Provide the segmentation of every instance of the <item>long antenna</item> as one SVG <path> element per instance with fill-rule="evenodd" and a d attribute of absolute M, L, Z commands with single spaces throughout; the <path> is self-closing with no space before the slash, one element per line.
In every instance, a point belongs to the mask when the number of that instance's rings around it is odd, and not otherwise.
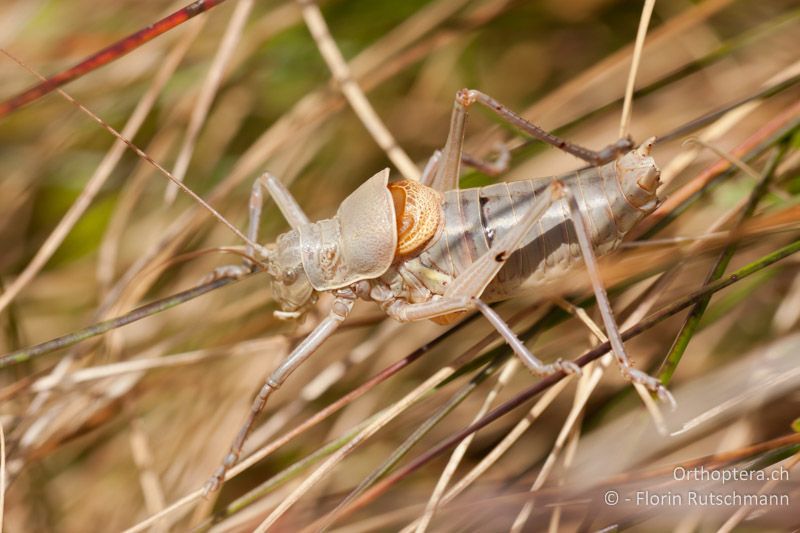
<path fill-rule="evenodd" d="M 184 192 L 191 197 L 228 228 L 245 243 L 257 249 L 259 245 L 250 240 L 221 214 L 192 190 L 176 178 L 167 170 L 154 160 L 145 152 L 94 113 L 61 89 L 56 89 L 65 99 L 89 116 L 132 150 L 141 158 L 152 165 Z M 4 49 L 0 48 L 0 52 L 42 80 L 47 79 L 35 71 L 19 59 Z"/>

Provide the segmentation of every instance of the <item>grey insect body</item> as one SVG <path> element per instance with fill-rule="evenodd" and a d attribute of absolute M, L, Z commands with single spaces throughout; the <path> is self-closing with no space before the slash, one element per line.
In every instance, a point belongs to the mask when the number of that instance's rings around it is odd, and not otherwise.
<path fill-rule="evenodd" d="M 250 205 L 249 243 L 256 242 L 263 190 L 268 190 L 293 230 L 279 236 L 274 245 L 247 248 L 250 256 L 260 255 L 272 282 L 273 296 L 283 307 L 277 314 L 284 319 L 300 316 L 316 299 L 317 293 L 330 292 L 335 296 L 328 314 L 270 375 L 254 401 L 246 421 L 221 464 L 204 489 L 208 492 L 217 489 L 228 469 L 238 461 L 244 441 L 268 398 L 347 318 L 357 299 L 374 300 L 393 319 L 403 322 L 426 320 L 447 324 L 472 309 L 480 311 L 534 375 L 546 376 L 561 372 L 575 375 L 581 368 L 561 358 L 547 365 L 535 357 L 487 302 L 510 298 L 525 284 L 540 284 L 558 279 L 581 259 L 585 262 L 603 320 L 623 376 L 668 400 L 672 398 L 659 381 L 631 366 L 597 270 L 595 254 L 605 254 L 617 247 L 626 233 L 656 207 L 659 170 L 651 156 L 652 138 L 633 150 L 630 139 L 622 139 L 597 152 L 564 141 L 526 121 L 483 93 L 465 89 L 457 93 L 448 139 L 442 152 L 436 152 L 424 169 L 420 182 L 405 180 L 389 183 L 389 169 L 378 172 L 348 196 L 332 218 L 311 222 L 281 182 L 267 173 L 255 182 Z M 478 102 L 524 131 L 591 163 L 593 167 L 550 179 L 529 180 L 458 190 L 467 107 Z"/>

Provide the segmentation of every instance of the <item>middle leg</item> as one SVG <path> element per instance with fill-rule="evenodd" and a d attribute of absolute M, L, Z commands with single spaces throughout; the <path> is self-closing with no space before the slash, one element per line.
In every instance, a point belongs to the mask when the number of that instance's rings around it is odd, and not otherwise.
<path fill-rule="evenodd" d="M 560 185 L 555 181 L 542 195 L 537 198 L 515 227 L 496 242 L 466 270 L 453 280 L 441 297 L 424 303 L 412 304 L 399 300 L 389 302 L 383 307 L 389 315 L 401 321 L 412 321 L 428 319 L 473 308 L 477 308 L 497 330 L 523 362 L 535 374 L 545 376 L 561 371 L 568 373 L 578 373 L 581 369 L 572 363 L 560 360 L 550 365 L 546 365 L 533 355 L 516 336 L 508 325 L 487 305 L 479 300 L 480 296 L 508 259 L 519 247 L 532 228 L 551 205 L 556 191 L 560 191 Z"/>
<path fill-rule="evenodd" d="M 218 468 L 206 483 L 203 490 L 206 495 L 217 490 L 225 479 L 227 471 L 237 463 L 242 452 L 243 445 L 253 426 L 257 417 L 264 408 L 270 395 L 279 389 L 288 376 L 310 357 L 336 330 L 351 312 L 356 296 L 347 290 L 342 290 L 337 295 L 327 317 L 320 322 L 311 333 L 305 337 L 268 377 L 253 402 L 249 413 L 223 460 Z"/>
<path fill-rule="evenodd" d="M 385 307 L 387 314 L 396 319 L 403 322 L 429 319 L 448 314 L 461 312 L 474 308 L 478 309 L 512 349 L 517 356 L 528 368 L 534 374 L 543 377 L 549 376 L 559 372 L 570 374 L 580 374 L 580 367 L 571 362 L 560 359 L 550 364 L 545 364 L 531 352 L 516 335 L 508 324 L 490 307 L 478 298 L 470 298 L 463 296 L 449 297 L 445 296 L 428 302 L 412 304 L 401 300 L 394 301 Z"/>

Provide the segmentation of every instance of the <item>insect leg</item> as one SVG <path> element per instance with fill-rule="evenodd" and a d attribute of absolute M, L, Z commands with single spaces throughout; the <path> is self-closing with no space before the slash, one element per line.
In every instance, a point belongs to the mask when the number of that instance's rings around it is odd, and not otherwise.
<path fill-rule="evenodd" d="M 539 375 L 548 375 L 558 371 L 570 373 L 580 373 L 580 368 L 570 362 L 559 360 L 550 365 L 545 365 L 529 351 L 497 313 L 478 298 L 486 287 L 502 268 L 506 261 L 521 245 L 524 238 L 552 203 L 559 186 L 555 181 L 536 199 L 515 228 L 498 240 L 466 270 L 459 275 L 446 289 L 444 297 L 469 297 L 472 302 L 508 343 L 515 353 L 532 372 Z"/>
<path fill-rule="evenodd" d="M 490 161 L 476 157 L 466 152 L 461 153 L 461 162 L 472 167 L 489 176 L 498 176 L 507 171 L 510 163 L 510 152 L 507 146 L 503 143 L 499 143 L 496 147 L 496 160 Z M 431 186 L 438 170 L 442 156 L 442 150 L 436 150 L 429 159 L 424 168 L 420 180 L 421 185 Z M 457 186 L 457 179 L 456 182 L 454 186 Z"/>
<path fill-rule="evenodd" d="M 420 184 L 427 186 L 432 186 L 433 179 L 435 178 L 438 168 L 441 163 L 442 153 L 440 150 L 436 150 L 429 159 L 422 172 L 420 179 Z"/>
<path fill-rule="evenodd" d="M 275 201 L 280 210 L 293 229 L 309 224 L 309 220 L 289 191 L 279 180 L 269 173 L 265 173 L 254 181 L 249 201 L 249 215 L 247 237 L 250 241 L 246 247 L 246 254 L 250 257 L 256 257 L 256 252 L 261 256 L 267 256 L 264 249 L 255 250 L 253 243 L 258 243 L 258 233 L 263 205 L 263 197 L 262 188 L 266 189 Z M 240 277 L 253 271 L 254 263 L 246 258 L 243 265 L 228 265 L 216 268 L 210 277 L 214 278 L 223 276 L 228 277 Z"/>
<path fill-rule="evenodd" d="M 466 152 L 462 152 L 461 157 L 461 162 L 489 176 L 497 177 L 507 171 L 509 167 L 511 155 L 509 150 L 505 143 L 500 142 L 495 146 L 496 154 L 496 159 L 491 161 L 474 156 Z"/>
<path fill-rule="evenodd" d="M 621 336 L 617 325 L 604 287 L 600 277 L 594 252 L 590 239 L 583 213 L 580 210 L 574 196 L 567 186 L 559 182 L 553 182 L 560 185 L 562 195 L 566 198 L 571 220 L 577 236 L 579 245 L 591 280 L 596 299 L 614 355 L 624 377 L 632 382 L 641 384 L 659 396 L 662 400 L 674 405 L 675 401 L 667 389 L 655 378 L 633 367 L 625 351 Z"/>
<path fill-rule="evenodd" d="M 545 364 L 529 351 L 505 321 L 492 309 L 477 297 L 457 296 L 446 296 L 426 302 L 413 304 L 400 300 L 394 302 L 385 309 L 388 315 L 400 321 L 418 321 L 467 310 L 474 307 L 480 311 L 508 344 L 520 359 L 534 374 L 544 377 L 560 371 L 570 374 L 580 374 L 580 367 L 571 362 L 560 359 L 551 364 Z"/>
<path fill-rule="evenodd" d="M 464 137 L 469 106 L 477 102 L 491 110 L 508 123 L 537 139 L 549 144 L 596 166 L 606 163 L 633 148 L 633 141 L 629 138 L 622 138 L 597 152 L 561 138 L 543 129 L 520 116 L 493 98 L 477 90 L 461 89 L 456 95 L 447 140 L 435 172 L 423 172 L 422 183 L 440 191 L 448 190 L 457 188 L 462 159 L 493 176 L 507 165 L 508 153 L 501 150 L 498 162 L 494 164 L 489 164 L 466 155 L 463 151 Z M 435 153 L 425 171 L 430 169 L 437 155 Z"/>
<path fill-rule="evenodd" d="M 256 418 L 262 411 L 270 395 L 275 391 L 279 389 L 288 376 L 316 351 L 319 347 L 339 326 L 351 312 L 356 296 L 350 291 L 339 291 L 327 317 L 319 323 L 316 327 L 283 361 L 270 375 L 254 400 L 246 420 L 240 429 L 227 454 L 218 468 L 204 486 L 204 494 L 208 494 L 218 489 L 225 478 L 226 472 L 238 462 L 245 441 L 251 430 Z"/>
<path fill-rule="evenodd" d="M 467 103 L 460 98 L 463 91 L 459 91 L 455 98 L 448 135 L 436 173 L 432 176 L 431 183 L 425 184 L 439 191 L 444 191 L 457 188 L 462 154 L 467 115 Z"/>
<path fill-rule="evenodd" d="M 468 106 L 476 102 L 490 109 L 505 121 L 537 139 L 549 144 L 596 166 L 606 163 L 614 159 L 619 155 L 633 149 L 633 141 L 628 138 L 623 138 L 600 150 L 596 151 L 580 146 L 558 137 L 523 118 L 493 98 L 477 90 L 462 89 L 458 94 L 457 101 L 462 102 L 464 106 Z"/>
<path fill-rule="evenodd" d="M 260 224 L 263 205 L 263 199 L 261 177 L 254 181 L 251 191 L 249 202 L 249 213 L 247 237 L 254 243 L 258 243 L 258 232 Z M 246 250 L 248 256 L 252 256 L 255 252 L 252 245 L 248 243 Z"/>
<path fill-rule="evenodd" d="M 506 342 L 525 365 L 535 374 L 543 377 L 562 371 L 568 374 L 580 374 L 581 370 L 579 366 L 569 361 L 559 359 L 550 364 L 545 364 L 530 352 L 505 321 L 489 306 L 479 299 L 475 298 L 472 302 L 484 316 L 500 334 Z"/>
<path fill-rule="evenodd" d="M 391 317 L 401 322 L 413 322 L 432 318 L 443 315 L 465 311 L 471 308 L 472 304 L 470 298 L 466 297 L 441 297 L 426 302 L 418 303 L 410 303 L 403 300 L 393 300 L 384 307 L 386 313 Z"/>
<path fill-rule="evenodd" d="M 259 182 L 267 189 L 283 215 L 293 229 L 298 229 L 302 226 L 309 225 L 310 221 L 289 191 L 279 180 L 269 173 L 265 173 L 259 178 Z"/>

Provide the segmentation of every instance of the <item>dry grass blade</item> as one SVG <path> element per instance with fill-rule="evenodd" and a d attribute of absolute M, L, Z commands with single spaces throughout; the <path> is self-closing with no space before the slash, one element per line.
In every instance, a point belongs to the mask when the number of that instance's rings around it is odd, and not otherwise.
<path fill-rule="evenodd" d="M 140 307 L 118 317 L 94 324 L 84 329 L 36 345 L 3 355 L 0 359 L 0 367 L 26 362 L 32 358 L 47 354 L 55 350 L 71 346 L 88 339 L 142 319 L 226 285 L 235 281 L 231 278 L 221 278 L 200 285 L 196 287 L 161 300 Z"/>
<path fill-rule="evenodd" d="M 0 423 L 0 532 L 2 532 L 4 525 L 5 505 L 6 483 L 7 478 L 6 465 L 6 453 L 5 434 L 2 423 Z"/>
<path fill-rule="evenodd" d="M 130 447 L 135 462 L 140 471 L 140 483 L 149 515 L 154 514 L 164 509 L 166 505 L 164 491 L 157 474 L 153 470 L 153 461 L 152 446 L 148 441 L 140 421 L 133 419 L 131 423 Z M 164 531 L 162 524 L 157 524 L 154 529 L 158 531 Z"/>
<path fill-rule="evenodd" d="M 560 394 L 567 385 L 568 381 L 561 381 L 546 392 L 534 405 L 523 419 L 515 425 L 493 449 L 446 493 L 440 501 L 444 504 L 449 503 L 477 480 L 505 454 L 522 436 Z M 418 527 L 424 522 L 420 521 L 412 524 L 402 531 L 407 532 L 413 531 L 412 527 Z M 472 439 L 472 434 L 459 443 L 459 448 Z M 484 412 L 479 420 L 484 418 Z"/>
<path fill-rule="evenodd" d="M 473 377 L 469 382 L 465 384 L 420 425 L 375 469 L 367 476 L 328 514 L 316 522 L 308 526 L 305 531 L 309 531 L 317 529 L 328 529 L 336 520 L 339 513 L 347 509 L 350 504 L 368 488 L 394 468 L 402 458 L 459 405 L 468 398 L 480 384 L 494 374 L 510 355 L 508 351 L 501 347 L 490 352 L 477 361 L 468 361 L 497 339 L 496 333 L 492 332 L 462 354 L 452 363 L 453 367 L 460 365 L 455 373 L 461 373 L 477 364 L 483 364 L 484 359 L 488 361 Z M 513 318 L 510 322 L 514 323 L 521 318 L 521 314 Z M 461 364 L 466 360 L 467 364 Z"/>
<path fill-rule="evenodd" d="M 632 112 L 632 105 L 634 88 L 644 45 L 645 38 L 655 4 L 655 0 L 645 0 L 637 33 L 631 62 L 631 66 L 627 81 L 620 124 L 619 138 L 624 138 L 629 134 L 629 130 Z"/>
<path fill-rule="evenodd" d="M 659 207 L 634 233 L 633 238 L 646 233 L 650 229 L 656 226 L 683 203 L 699 192 L 721 174 L 732 167 L 731 163 L 725 159 L 721 159 L 706 169 L 692 181 L 671 195 Z M 793 131 L 800 116 L 800 101 L 784 110 L 730 152 L 734 157 L 740 157 L 749 151 L 758 148 L 763 141 L 781 131 Z"/>
<path fill-rule="evenodd" d="M 201 129 L 204 123 L 214 98 L 219 88 L 226 67 L 241 38 L 242 31 L 253 6 L 253 0 L 244 0 L 238 2 L 225 34 L 201 88 L 189 123 L 181 150 L 178 154 L 172 173 L 178 181 L 183 182 L 187 170 Z M 178 190 L 177 185 L 170 184 L 167 189 L 165 199 L 169 203 L 173 202 Z"/>
<path fill-rule="evenodd" d="M 61 89 L 56 89 L 59 94 L 86 114 L 140 157 L 154 167 L 169 180 L 215 217 L 220 222 L 234 233 L 239 239 L 246 243 L 257 247 L 257 243 L 253 243 L 240 231 L 216 210 L 193 191 L 184 185 L 178 180 L 167 170 L 153 159 L 130 140 L 100 118 Z M 18 59 L 10 55 L 7 51 L 3 50 L 4 55 L 15 61 L 23 67 L 29 70 L 27 66 Z M 31 70 L 32 73 L 44 80 L 44 77 Z"/>
<path fill-rule="evenodd" d="M 780 528 L 797 521 L 777 507 L 667 510 L 603 505 L 604 490 L 679 488 L 668 468 L 748 468 L 757 473 L 791 467 L 798 451 L 796 434 L 786 438 L 797 411 L 797 335 L 800 312 L 798 171 L 800 10 L 784 0 L 676 2 L 513 2 L 506 0 L 425 0 L 415 1 L 192 2 L 198 9 L 224 4 L 69 83 L 70 96 L 141 150 L 137 158 L 120 140 L 56 97 L 42 98 L 0 118 L 0 307 L 0 420 L 5 444 L 3 524 L 7 530 L 80 531 L 92 529 L 236 531 L 333 528 L 338 531 L 508 531 L 516 526 L 570 530 Z M 638 369 L 654 374 L 667 357 L 687 312 L 700 301 L 709 301 L 671 380 L 679 411 L 663 414 L 666 437 L 616 371 L 585 272 L 518 292 L 495 308 L 500 317 L 520 317 L 513 330 L 545 363 L 561 358 L 587 364 L 581 380 L 540 379 L 500 363 L 511 354 L 482 317 L 473 316 L 447 331 L 432 323 L 397 324 L 371 303 L 359 302 L 345 325 L 275 393 L 217 498 L 204 500 L 199 489 L 224 453 L 265 376 L 328 312 L 325 296 L 302 323 L 276 319 L 268 274 L 201 284 L 212 269 L 243 258 L 206 252 L 242 244 L 185 194 L 164 203 L 166 182 L 151 175 L 170 168 L 238 230 L 247 227 L 249 185 L 266 170 L 279 177 L 311 220 L 327 219 L 363 180 L 391 162 L 393 179 L 412 174 L 444 144 L 456 90 L 479 89 L 537 124 L 591 149 L 607 145 L 628 131 L 635 140 L 661 135 L 651 154 L 662 171 L 661 207 L 622 249 L 597 261 L 611 308 L 623 325 L 625 349 Z M 77 0 L 70 2 L 0 2 L 0 44 L 42 72 L 66 72 L 113 41 L 165 16 L 163 3 L 139 2 L 133 7 Z M 462 188 L 575 171 L 576 160 L 502 128 L 490 113 L 471 111 L 464 146 L 477 162 L 510 152 L 509 172 L 491 177 L 481 165 L 463 169 Z M 786 150 L 751 218 L 735 223 L 755 186 L 754 178 L 709 150 L 681 145 L 685 135 L 697 136 L 762 175 L 780 150 Z M 2 101 L 28 90 L 31 76 L 13 62 L 1 61 Z M 258 242 L 269 244 L 288 228 L 273 203 L 266 201 Z M 735 246 L 727 276 L 705 284 L 716 258 Z M 796 495 L 794 486 L 755 484 L 747 492 Z"/>
<path fill-rule="evenodd" d="M 736 511 L 718 530 L 719 533 L 730 533 L 738 525 L 747 518 L 749 514 L 753 512 L 753 505 L 748 506 L 743 506 Z M 778 486 L 780 480 L 774 479 L 766 482 L 759 490 L 757 494 L 761 496 L 773 493 L 774 489 Z M 800 454 L 795 454 L 793 458 L 784 466 L 789 473 L 800 463 Z"/>
<path fill-rule="evenodd" d="M 283 499 L 273 512 L 254 530 L 260 533 L 266 531 L 280 519 L 287 510 L 293 505 L 317 483 L 360 445 L 409 407 L 452 374 L 455 369 L 444 367 L 408 394 L 388 408 L 369 425 L 360 432 L 344 447 L 332 456 L 308 477 L 290 495 Z"/>
<path fill-rule="evenodd" d="M 84 214 L 105 183 L 120 160 L 126 148 L 126 144 L 121 139 L 116 141 L 87 183 L 82 192 L 47 239 L 41 246 L 32 260 L 14 281 L 0 296 L 0 313 L 41 270 L 53 255 L 69 233 Z M 202 29 L 202 26 L 194 26 L 167 57 L 162 66 L 156 74 L 150 88 L 142 98 L 121 132 L 121 136 L 126 139 L 133 138 L 136 134 L 154 105 L 158 94 L 172 75 L 191 44 Z"/>
<path fill-rule="evenodd" d="M 453 452 L 436 485 L 426 506 L 424 514 L 417 523 L 414 532 L 423 533 L 427 529 L 438 507 L 445 496 L 445 490 L 464 456 L 475 435 L 471 435 L 462 441 Z M 485 398 L 483 403 L 475 415 L 474 421 L 478 420 L 486 414 L 499 393 L 507 384 L 519 367 L 519 360 L 511 359 L 506 363 L 493 388 Z M 410 527 L 405 529 L 410 531 Z"/>
<path fill-rule="evenodd" d="M 386 153 L 388 157 L 406 179 L 419 181 L 419 170 L 397 143 L 392 135 L 380 119 L 358 84 L 353 77 L 347 64 L 331 35 L 324 18 L 314 0 L 298 0 L 305 20 L 310 32 L 317 44 L 322 55 L 346 98 L 359 118 L 377 143 Z"/>

